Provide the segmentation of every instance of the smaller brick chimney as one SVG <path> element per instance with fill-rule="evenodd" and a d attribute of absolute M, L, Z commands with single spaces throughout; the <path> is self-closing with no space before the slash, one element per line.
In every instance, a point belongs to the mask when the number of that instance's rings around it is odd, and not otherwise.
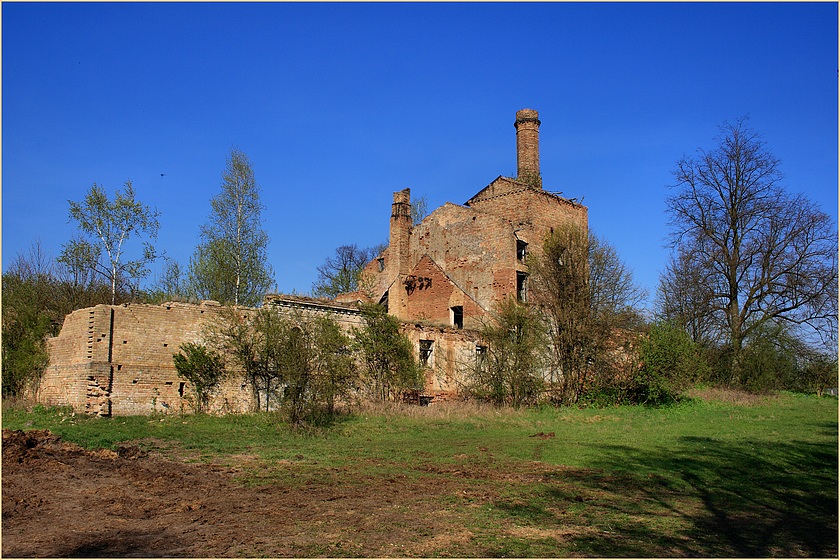
<path fill-rule="evenodd" d="M 409 247 L 412 224 L 410 202 L 410 188 L 401 191 L 394 192 L 390 225 L 388 260 L 388 277 L 394 279 L 389 292 L 389 313 L 399 318 L 407 318 L 407 296 L 403 281 L 408 274 L 411 268 Z"/>
<path fill-rule="evenodd" d="M 539 152 L 539 130 L 540 122 L 537 110 L 527 109 L 517 111 L 514 125 L 516 129 L 517 151 L 517 177 L 535 185 L 541 184 L 537 181 L 540 175 Z"/>

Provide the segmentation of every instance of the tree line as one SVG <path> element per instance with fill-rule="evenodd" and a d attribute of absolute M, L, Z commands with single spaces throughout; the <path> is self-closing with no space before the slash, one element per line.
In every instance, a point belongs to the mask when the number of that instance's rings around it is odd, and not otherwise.
<path fill-rule="evenodd" d="M 657 288 L 654 310 L 644 309 L 646 297 L 613 247 L 590 231 L 559 226 L 529 258 L 528 303 L 511 300 L 498 308 L 482 330 L 483 346 L 473 362 L 463 365 L 464 393 L 475 398 L 521 406 L 545 400 L 560 404 L 627 402 L 661 403 L 677 398 L 690 384 L 711 383 L 756 390 L 789 389 L 819 392 L 837 384 L 837 229 L 833 221 L 803 194 L 791 194 L 783 187 L 780 163 L 745 119 L 722 125 L 714 147 L 677 161 L 667 201 L 671 255 Z M 111 201 L 95 183 L 82 202 L 70 202 L 70 216 L 79 226 L 79 235 L 65 245 L 59 258 L 51 262 L 37 243 L 3 274 L 3 396 L 16 394 L 45 367 L 44 336 L 55 334 L 64 316 L 74 309 L 104 302 L 212 299 L 235 305 L 258 307 L 273 282 L 273 270 L 265 263 L 268 238 L 261 226 L 259 192 L 248 157 L 234 148 L 228 158 L 219 193 L 211 201 L 211 214 L 200 232 L 200 242 L 186 268 L 158 253 L 152 244 L 159 228 L 157 211 L 138 202 L 131 182 Z M 213 348 L 184 347 L 180 359 L 186 369 L 213 366 L 221 352 L 238 357 L 237 367 L 247 374 L 261 408 L 280 402 L 294 410 L 293 420 L 306 416 L 299 402 L 327 411 L 364 377 L 369 394 L 390 399 L 416 381 L 416 363 L 377 359 L 378 331 L 374 320 L 348 344 L 327 324 L 293 325 L 259 310 L 247 324 L 230 324 L 227 336 L 218 331 Z M 361 288 L 363 267 L 385 247 L 342 246 L 319 268 L 312 295 L 328 297 Z M 148 289 L 139 288 L 151 261 L 166 258 L 163 275 Z M 128 238 L 142 239 L 141 254 L 131 261 L 124 256 Z M 425 199 L 419 199 L 412 213 L 416 224 L 426 213 Z M 406 342 L 387 339 L 389 348 Z"/>

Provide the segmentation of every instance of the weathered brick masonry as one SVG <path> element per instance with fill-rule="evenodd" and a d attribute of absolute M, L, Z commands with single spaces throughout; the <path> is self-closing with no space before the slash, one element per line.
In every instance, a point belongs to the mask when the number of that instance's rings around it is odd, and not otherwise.
<path fill-rule="evenodd" d="M 447 203 L 433 212 L 415 227 L 410 222 L 410 189 L 394 193 L 390 225 L 390 243 L 388 248 L 365 268 L 366 284 L 374 298 L 387 303 L 389 312 L 405 321 L 420 321 L 468 329 L 477 328 L 499 303 L 509 297 L 525 297 L 528 272 L 524 256 L 529 252 L 539 251 L 546 236 L 556 227 L 566 224 L 575 224 L 585 230 L 588 226 L 587 208 L 578 203 L 542 189 L 539 171 L 539 120 L 536 110 L 524 109 L 516 113 L 518 178 L 498 177 L 462 205 Z"/>
<path fill-rule="evenodd" d="M 50 364 L 42 379 L 38 393 L 39 401 L 49 405 L 72 406 L 74 410 L 94 415 L 130 415 L 160 413 L 178 413 L 192 411 L 189 399 L 191 388 L 178 375 L 172 358 L 182 344 L 188 342 L 205 342 L 207 329 L 218 316 L 220 306 L 214 302 L 205 302 L 199 305 L 185 303 L 104 305 L 78 310 L 68 315 L 59 335 L 49 340 Z M 457 391 L 453 374 L 456 364 L 475 355 L 474 335 L 441 328 L 417 327 L 405 323 L 404 332 L 418 347 L 421 339 L 434 343 L 433 359 L 429 361 L 423 394 L 431 398 Z M 357 305 L 301 297 L 273 295 L 267 297 L 265 303 L 281 313 L 306 318 L 328 315 L 347 331 L 363 325 L 363 319 Z M 241 375 L 234 375 L 225 382 L 210 402 L 210 412 L 248 412 L 255 404 L 252 390 Z M 252 309 L 239 309 L 242 314 L 254 313 Z"/>
<path fill-rule="evenodd" d="M 470 365 L 482 349 L 478 330 L 502 301 L 510 297 L 527 298 L 526 253 L 540 250 L 543 239 L 555 228 L 569 223 L 588 228 L 587 207 L 542 189 L 539 164 L 539 120 L 537 111 L 525 108 L 515 114 L 517 178 L 498 177 L 462 205 L 446 203 L 413 227 L 410 216 L 410 189 L 394 192 L 390 220 L 389 247 L 365 267 L 362 292 L 342 295 L 331 301 L 280 295 L 267 296 L 265 303 L 282 312 L 314 316 L 328 314 L 347 330 L 363 323 L 355 301 L 378 301 L 387 305 L 388 311 L 403 322 L 403 328 L 426 367 L 426 381 L 423 392 L 427 399 L 458 393 L 461 369 Z M 69 405 L 92 414 L 140 414 L 188 411 L 188 388 L 178 377 L 171 358 L 183 342 L 202 342 L 206 328 L 219 312 L 218 304 L 207 302 L 200 305 L 185 304 L 100 306 L 76 311 L 68 316 L 59 335 L 49 341 L 51 361 L 39 389 L 39 400 L 49 404 Z M 237 412 L 251 410 L 254 396 L 241 378 L 231 378 L 210 405 L 212 410 Z"/>
<path fill-rule="evenodd" d="M 156 412 L 180 412 L 189 410 L 187 386 L 178 376 L 172 358 L 183 342 L 203 342 L 205 328 L 216 318 L 219 307 L 215 302 L 206 302 L 200 305 L 169 303 L 161 305 L 101 305 L 76 311 L 68 315 L 58 336 L 49 340 L 50 363 L 40 384 L 39 399 L 48 404 L 70 405 L 76 410 L 92 414 L 111 415 L 146 414 Z M 251 408 L 251 391 L 238 379 L 231 379 L 224 386 L 214 405 L 219 410 L 242 411 Z"/>

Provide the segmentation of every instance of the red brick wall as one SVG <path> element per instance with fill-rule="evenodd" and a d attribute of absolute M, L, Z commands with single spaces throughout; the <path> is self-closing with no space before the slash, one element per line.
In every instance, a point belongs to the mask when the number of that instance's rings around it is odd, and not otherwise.
<path fill-rule="evenodd" d="M 458 306 L 463 308 L 464 318 L 464 328 L 478 328 L 480 319 L 485 313 L 473 299 L 451 281 L 426 254 L 409 273 L 409 286 L 402 285 L 407 295 L 409 316 L 416 320 L 423 321 L 430 324 L 448 327 L 453 327 L 452 308 Z"/>
<path fill-rule="evenodd" d="M 516 261 L 516 241 L 511 224 L 504 219 L 466 207 L 447 203 L 429 216 L 412 231 L 411 259 L 415 264 L 426 254 L 444 271 L 448 278 L 482 308 L 489 310 L 500 297 L 493 271 L 500 269 L 514 269 Z"/>

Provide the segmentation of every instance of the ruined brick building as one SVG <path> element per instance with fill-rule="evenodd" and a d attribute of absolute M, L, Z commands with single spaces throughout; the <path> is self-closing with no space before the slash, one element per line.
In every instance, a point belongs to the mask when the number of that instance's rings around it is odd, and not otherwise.
<path fill-rule="evenodd" d="M 507 297 L 525 298 L 528 273 L 525 258 L 530 248 L 538 248 L 552 229 L 566 223 L 573 223 L 584 229 L 588 227 L 587 208 L 578 203 L 542 189 L 539 162 L 539 122 L 537 110 L 523 109 L 516 113 L 517 178 L 498 177 L 462 205 L 446 203 L 413 228 L 410 213 L 410 193 L 408 189 L 394 193 L 390 224 L 389 246 L 380 257 L 366 267 L 365 274 L 373 286 L 372 290 L 397 318 L 410 322 L 418 321 L 467 329 L 478 327 L 482 318 Z"/>
<path fill-rule="evenodd" d="M 540 175 L 539 120 L 536 110 L 524 109 L 515 113 L 517 178 L 499 176 L 462 205 L 446 203 L 413 226 L 411 217 L 409 188 L 393 194 L 388 248 L 365 267 L 362 283 L 365 293 L 344 294 L 331 301 L 280 295 L 267 295 L 265 303 L 284 313 L 292 309 L 311 315 L 329 314 L 347 329 L 362 321 L 354 302 L 362 300 L 377 301 L 387 306 L 388 312 L 400 319 L 426 370 L 424 393 L 428 399 L 458 392 L 459 365 L 473 360 L 481 348 L 477 330 L 488 315 L 507 297 L 527 298 L 527 270 L 525 255 L 539 246 L 552 229 L 569 223 L 588 228 L 587 207 L 543 189 Z M 138 414 L 186 410 L 185 384 L 178 376 L 171 358 L 182 343 L 201 341 L 203 330 L 218 310 L 218 305 L 206 302 L 200 305 L 185 304 L 98 306 L 69 314 L 59 336 L 49 341 L 51 361 L 40 386 L 39 399 L 48 404 L 70 405 L 93 414 Z M 253 396 L 242 380 L 229 379 L 211 407 L 219 411 L 245 411 L 251 409 Z"/>

